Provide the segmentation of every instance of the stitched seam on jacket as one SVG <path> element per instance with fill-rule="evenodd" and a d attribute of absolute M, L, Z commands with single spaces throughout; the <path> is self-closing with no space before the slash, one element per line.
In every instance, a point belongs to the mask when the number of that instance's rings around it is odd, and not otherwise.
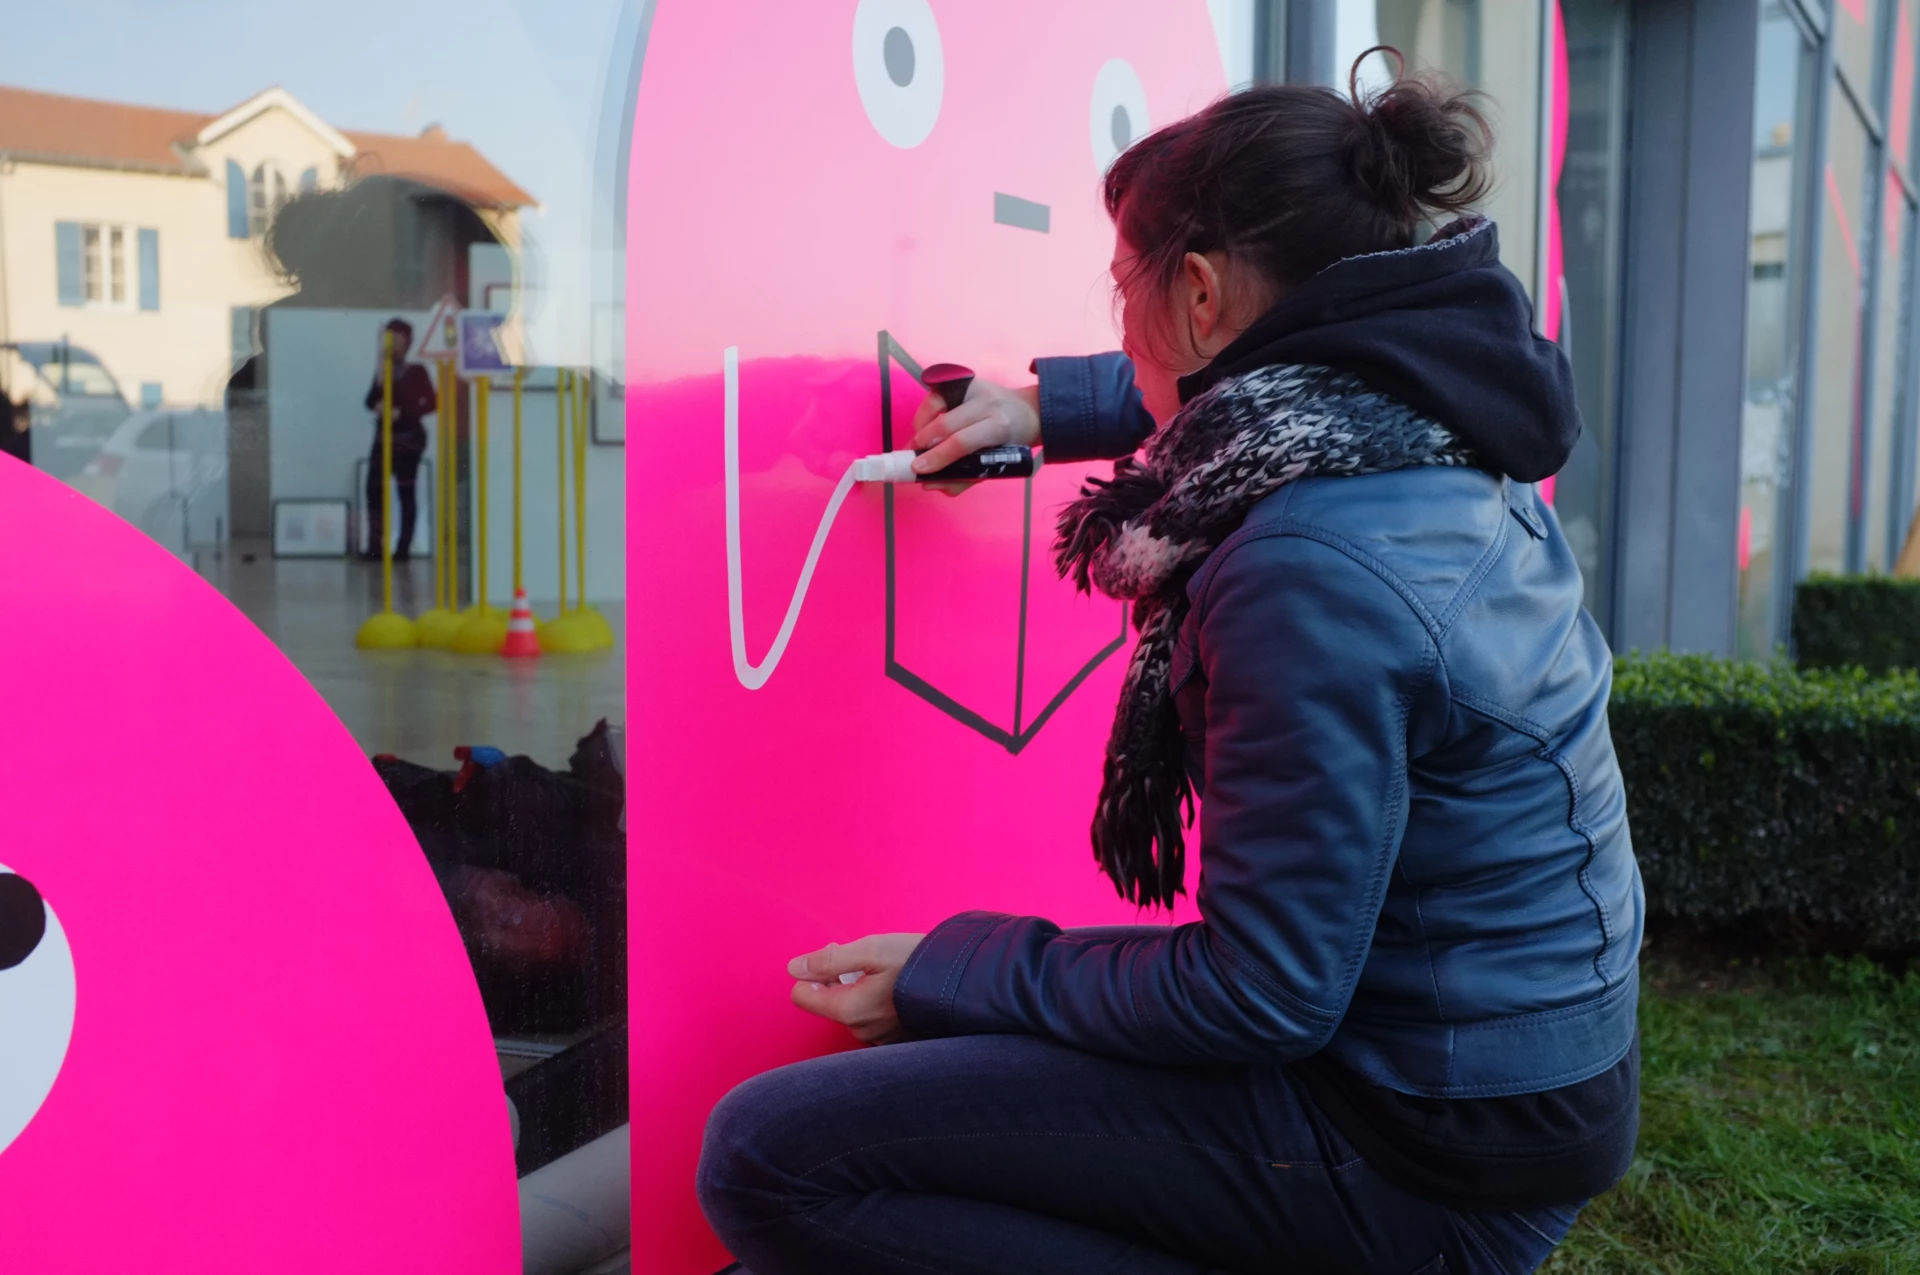
<path fill-rule="evenodd" d="M 1511 519 L 1502 517 L 1497 520 L 1494 536 L 1474 566 L 1463 579 L 1439 620 L 1443 634 L 1449 631 L 1503 552 L 1509 540 Z M 1501 503 L 1503 511 L 1507 508 L 1506 493 L 1503 489 Z M 1503 478 L 1502 483 L 1510 481 Z"/>
<path fill-rule="evenodd" d="M 1265 989 L 1292 1010 L 1328 1026 L 1337 1024 L 1341 1016 L 1338 1011 L 1324 1009 L 1302 999 L 1279 983 L 1274 976 L 1242 953 L 1210 925 L 1206 930 L 1210 941 L 1214 943 L 1228 963 Z"/>
<path fill-rule="evenodd" d="M 973 923 L 973 930 L 948 967 L 936 1005 L 936 1019 L 944 1024 L 945 1029 L 951 1031 L 956 1020 L 954 1005 L 960 978 L 975 951 L 990 931 L 998 926 L 993 922 L 984 920 Z"/>
<path fill-rule="evenodd" d="M 1381 561 L 1349 541 L 1309 524 L 1278 520 L 1237 532 L 1216 551 L 1199 578 L 1203 581 L 1193 597 L 1192 610 L 1199 615 L 1205 606 L 1205 593 L 1229 553 L 1244 544 L 1265 538 L 1294 537 L 1321 543 L 1366 568 L 1397 594 L 1415 615 L 1437 645 L 1438 631 L 1433 616 L 1414 592 Z"/>
<path fill-rule="evenodd" d="M 1593 958 L 1593 968 L 1603 988 L 1611 987 L 1602 967 L 1604 958 L 1612 946 L 1613 932 L 1612 918 L 1606 904 L 1592 884 L 1590 869 L 1597 855 L 1598 841 L 1580 817 L 1582 791 L 1578 773 L 1571 761 L 1558 751 L 1543 748 L 1539 754 L 1557 767 L 1564 777 L 1570 793 L 1569 828 L 1582 838 L 1587 846 L 1587 853 L 1576 873 L 1578 883 L 1595 907 L 1601 934 L 1601 944 Z"/>

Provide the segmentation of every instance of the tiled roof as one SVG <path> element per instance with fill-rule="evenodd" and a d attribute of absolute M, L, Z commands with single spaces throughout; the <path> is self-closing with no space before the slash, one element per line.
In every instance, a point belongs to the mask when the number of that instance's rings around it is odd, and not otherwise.
<path fill-rule="evenodd" d="M 185 158 L 199 132 L 216 116 L 108 102 L 0 86 L 0 154 L 49 162 L 187 173 L 198 169 Z M 356 132 L 344 133 L 359 152 L 350 163 L 356 175 L 384 174 L 407 177 L 441 189 L 482 207 L 518 207 L 534 204 L 534 198 L 496 168 L 469 144 L 447 139 L 435 129 L 430 136 L 412 137 Z"/>
<path fill-rule="evenodd" d="M 174 144 L 190 145 L 196 133 L 212 118 L 201 114 L 119 104 L 0 86 L 0 153 L 81 164 L 136 167 L 178 172 L 192 171 Z"/>
<path fill-rule="evenodd" d="M 519 207 L 534 204 L 534 198 L 492 165 L 469 143 L 441 138 L 415 137 L 348 131 L 343 132 L 358 152 L 350 163 L 357 176 L 380 173 L 411 178 L 447 191 L 475 205 L 494 207 Z"/>

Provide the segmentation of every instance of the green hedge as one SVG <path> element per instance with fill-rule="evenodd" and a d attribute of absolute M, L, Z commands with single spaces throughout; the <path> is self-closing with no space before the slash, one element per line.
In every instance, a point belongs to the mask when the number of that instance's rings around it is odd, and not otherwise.
<path fill-rule="evenodd" d="M 1617 665 L 1610 723 L 1626 785 L 1633 842 L 1646 884 L 1650 913 L 1713 928 L 1730 927 L 1821 947 L 1890 952 L 1920 949 L 1920 676 L 1907 671 L 1876 679 L 1860 671 L 1817 671 L 1663 654 L 1622 658 Z"/>
<path fill-rule="evenodd" d="M 1920 668 L 1920 581 L 1879 576 L 1813 576 L 1802 582 L 1795 590 L 1791 625 L 1795 660 L 1802 668 L 1825 669 L 1860 667 L 1872 673 Z"/>

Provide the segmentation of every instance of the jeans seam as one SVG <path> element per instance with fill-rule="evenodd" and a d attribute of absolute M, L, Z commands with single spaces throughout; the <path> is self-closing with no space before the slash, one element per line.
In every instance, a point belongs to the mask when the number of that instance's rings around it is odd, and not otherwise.
<path fill-rule="evenodd" d="M 1032 1132 L 1010 1131 L 924 1135 L 879 1141 L 846 1150 L 801 1172 L 800 1177 L 810 1179 L 821 1170 L 850 1157 L 889 1147 L 935 1142 L 967 1141 L 994 1138 L 1059 1138 L 1125 1142 L 1159 1146 L 1176 1146 L 1272 1166 L 1295 1168 L 1329 1168 L 1320 1162 L 1278 1160 L 1268 1155 L 1230 1149 L 1179 1139 L 1077 1132 Z M 1328 1170 L 1337 1172 L 1361 1161 L 1356 1158 Z"/>
<path fill-rule="evenodd" d="M 1554 1239 L 1541 1230 L 1525 1217 L 1515 1213 L 1515 1220 L 1539 1237 L 1544 1242 L 1556 1248 L 1560 1241 Z"/>
<path fill-rule="evenodd" d="M 1498 1267 L 1499 1275 L 1511 1275 L 1510 1266 L 1501 1248 L 1485 1230 L 1477 1224 L 1470 1213 L 1455 1211 L 1454 1215 L 1464 1229 L 1470 1230 L 1485 1249 L 1492 1260 Z"/>
<path fill-rule="evenodd" d="M 895 1260 L 923 1270 L 941 1272 L 951 1269 L 931 1265 L 898 1252 L 876 1247 L 832 1226 L 809 1213 L 791 1215 L 803 1222 L 829 1233 L 841 1242 L 874 1254 L 884 1259 Z"/>

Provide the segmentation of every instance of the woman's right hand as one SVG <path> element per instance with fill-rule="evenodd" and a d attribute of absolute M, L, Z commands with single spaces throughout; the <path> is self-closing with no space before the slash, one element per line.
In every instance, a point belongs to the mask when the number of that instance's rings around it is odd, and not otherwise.
<path fill-rule="evenodd" d="M 912 464 L 916 473 L 932 473 L 987 447 L 1010 444 L 1032 447 L 1041 444 L 1038 384 L 1012 389 L 978 377 L 970 384 L 966 398 L 958 407 L 948 410 L 939 394 L 930 391 L 919 405 L 913 420 L 912 449 L 921 453 Z M 953 484 L 956 490 L 971 484 Z"/>

